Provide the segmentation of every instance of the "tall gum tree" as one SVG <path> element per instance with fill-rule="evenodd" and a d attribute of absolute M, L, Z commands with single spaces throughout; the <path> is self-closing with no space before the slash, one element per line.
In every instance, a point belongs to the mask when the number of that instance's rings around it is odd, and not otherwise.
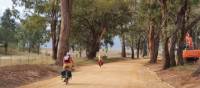
<path fill-rule="evenodd" d="M 93 59 L 95 58 L 97 53 L 101 47 L 102 43 L 103 40 L 107 40 L 107 38 L 113 39 L 107 36 L 114 36 L 120 33 L 121 30 L 118 28 L 116 28 L 120 26 L 118 25 L 123 25 L 129 22 L 131 14 L 130 15 L 129 9 L 127 5 L 123 0 L 119 2 L 120 1 L 112 0 L 108 0 L 110 1 L 104 0 L 76 0 L 74 4 L 75 4 L 74 7 L 75 10 L 73 16 L 74 20 L 73 25 L 75 25 L 76 29 L 74 30 L 78 30 L 81 31 L 80 35 L 77 36 L 81 37 L 79 38 L 84 37 L 83 42 L 82 44 L 85 46 L 86 50 L 86 55 L 89 59 Z"/>
<path fill-rule="evenodd" d="M 69 37 L 71 26 L 71 22 L 72 6 L 72 0 L 61 0 L 61 20 L 62 18 L 61 23 L 60 37 L 59 40 L 60 38 L 58 45 L 58 50 L 56 64 L 61 65 L 63 64 L 63 60 L 65 53 L 69 51 Z"/>
<path fill-rule="evenodd" d="M 51 31 L 50 35 L 51 33 L 52 45 L 52 58 L 56 60 L 57 58 L 57 53 L 59 37 L 60 25 L 60 19 L 59 21 L 60 15 L 60 10 L 59 3 L 60 5 L 60 0 L 12 0 L 13 3 L 13 7 L 20 7 L 24 7 L 26 11 L 23 11 L 27 14 L 32 15 L 36 14 L 47 18 L 49 20 L 46 20 L 50 26 Z M 18 8 L 14 8 L 16 9 Z M 31 11 L 31 14 L 30 13 Z"/>

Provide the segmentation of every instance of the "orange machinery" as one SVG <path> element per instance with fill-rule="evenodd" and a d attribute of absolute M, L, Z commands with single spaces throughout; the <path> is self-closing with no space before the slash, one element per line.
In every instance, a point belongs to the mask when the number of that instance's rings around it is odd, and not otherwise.
<path fill-rule="evenodd" d="M 183 53 L 183 58 L 187 59 L 195 57 L 195 58 L 199 58 L 200 56 L 200 50 L 184 50 Z"/>
<path fill-rule="evenodd" d="M 200 50 L 194 50 L 193 44 L 192 37 L 190 37 L 189 33 L 187 33 L 185 38 L 186 44 L 186 50 L 183 50 L 183 54 L 182 55 L 185 60 L 186 58 L 186 61 L 195 61 L 196 62 L 200 56 Z"/>

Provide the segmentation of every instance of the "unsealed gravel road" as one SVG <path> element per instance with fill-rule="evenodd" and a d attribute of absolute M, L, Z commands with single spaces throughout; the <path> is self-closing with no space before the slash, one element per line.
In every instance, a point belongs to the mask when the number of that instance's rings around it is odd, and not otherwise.
<path fill-rule="evenodd" d="M 20 88 L 174 88 L 164 82 L 161 81 L 154 72 L 151 71 L 147 68 L 142 65 L 138 60 L 134 61 L 133 60 L 129 60 L 127 61 L 117 62 L 106 64 L 101 68 L 100 68 L 96 65 L 86 66 L 82 67 L 75 72 L 73 73 L 73 77 L 69 84 L 66 86 L 59 76 L 51 79 L 46 80 L 37 82 L 35 83 L 19 87 Z"/>

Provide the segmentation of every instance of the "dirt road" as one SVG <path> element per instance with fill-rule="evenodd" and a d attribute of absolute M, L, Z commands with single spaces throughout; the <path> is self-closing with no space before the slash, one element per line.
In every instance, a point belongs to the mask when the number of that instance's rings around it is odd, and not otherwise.
<path fill-rule="evenodd" d="M 18 88 L 174 88 L 159 80 L 159 79 L 155 73 L 150 71 L 137 61 L 124 61 L 122 62 L 118 62 L 106 64 L 101 68 L 100 69 L 97 65 L 87 66 L 81 68 L 76 72 L 73 73 L 73 79 L 71 80 L 70 81 L 69 85 L 66 86 L 63 82 L 60 77 L 58 77 L 51 79 L 38 82 L 28 85 L 20 87 Z"/>

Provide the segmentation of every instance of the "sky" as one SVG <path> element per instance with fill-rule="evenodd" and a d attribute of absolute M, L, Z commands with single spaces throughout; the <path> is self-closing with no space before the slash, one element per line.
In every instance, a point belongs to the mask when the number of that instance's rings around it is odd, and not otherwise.
<path fill-rule="evenodd" d="M 12 1 L 10 0 L 0 0 L 0 16 L 2 16 L 4 11 L 6 10 L 4 9 L 11 8 L 12 8 Z M 121 48 L 121 43 L 119 37 L 115 37 L 114 40 L 114 47 L 113 45 L 112 50 L 120 50 Z M 44 45 L 42 46 L 45 47 L 47 46 L 47 48 L 51 48 L 52 46 L 51 41 L 50 41 Z M 22 12 L 21 14 L 23 14 Z M 21 11 L 22 11 L 22 10 L 21 9 Z"/>
<path fill-rule="evenodd" d="M 12 1 L 10 0 L 0 0 L 0 15 L 1 17 L 5 9 L 10 8 L 12 8 Z"/>

